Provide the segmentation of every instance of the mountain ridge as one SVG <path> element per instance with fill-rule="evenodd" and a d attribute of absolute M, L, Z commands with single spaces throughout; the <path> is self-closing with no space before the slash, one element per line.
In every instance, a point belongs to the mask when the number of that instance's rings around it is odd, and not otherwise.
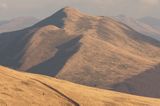
<path fill-rule="evenodd" d="M 80 12 L 75 9 L 71 8 L 67 8 L 68 10 L 63 9 L 57 12 L 53 15 L 26 29 L 19 31 L 12 32 L 0 34 L 0 63 L 1 65 L 28 72 L 40 74 L 44 74 L 50 76 L 54 76 L 57 78 L 64 79 L 73 82 L 90 86 L 107 89 L 115 89 L 111 87 L 118 83 L 123 83 L 123 81 L 145 72 L 146 70 L 160 63 L 160 45 L 159 41 L 152 38 L 144 35 L 134 30 L 128 26 L 113 19 L 109 17 L 102 17 L 87 15 Z M 66 19 L 65 14 L 74 12 L 73 13 L 77 15 L 70 14 Z M 141 93 L 139 92 L 134 93 L 138 95 Z M 64 13 L 64 10 L 68 12 Z M 61 17 L 59 21 L 59 16 Z"/>

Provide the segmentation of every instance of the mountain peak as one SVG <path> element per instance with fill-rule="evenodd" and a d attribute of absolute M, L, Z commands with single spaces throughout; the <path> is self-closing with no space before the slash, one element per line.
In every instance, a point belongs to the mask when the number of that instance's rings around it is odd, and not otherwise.
<path fill-rule="evenodd" d="M 78 10 L 78 9 L 71 7 L 65 7 L 63 8 L 56 13 L 61 13 L 61 12 L 65 14 L 67 15 L 65 16 L 77 16 L 78 15 L 79 16 L 83 14 L 83 13 Z"/>
<path fill-rule="evenodd" d="M 60 10 L 69 11 L 80 11 L 78 9 L 71 7 L 67 6 L 63 8 Z"/>
<path fill-rule="evenodd" d="M 48 25 L 54 25 L 60 28 L 62 28 L 63 27 L 65 22 L 64 22 L 66 18 L 75 19 L 75 18 L 83 16 L 85 14 L 82 13 L 77 9 L 70 7 L 67 7 L 63 8 L 58 11 L 54 14 L 38 23 L 38 24 L 35 25 L 39 27 L 40 27 Z"/>

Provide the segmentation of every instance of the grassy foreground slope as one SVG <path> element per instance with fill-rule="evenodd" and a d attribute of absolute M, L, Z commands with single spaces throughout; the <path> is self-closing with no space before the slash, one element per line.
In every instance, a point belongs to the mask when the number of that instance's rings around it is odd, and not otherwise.
<path fill-rule="evenodd" d="M 7 68 L 0 66 L 0 106 L 30 106 L 34 105 L 43 106 L 74 106 L 156 106 L 160 105 L 160 100 L 158 99 L 147 98 L 138 96 L 134 96 L 126 94 L 111 91 L 107 90 L 103 90 L 95 88 L 88 87 L 76 84 L 71 83 L 66 81 L 60 80 L 54 78 L 38 75 L 17 72 L 8 68 Z"/>

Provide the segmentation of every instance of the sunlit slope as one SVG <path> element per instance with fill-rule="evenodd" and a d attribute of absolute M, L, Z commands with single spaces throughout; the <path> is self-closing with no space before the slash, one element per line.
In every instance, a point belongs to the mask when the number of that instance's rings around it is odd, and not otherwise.
<path fill-rule="evenodd" d="M 28 106 L 28 105 L 32 106 L 37 105 L 35 106 L 41 105 L 50 106 L 54 105 L 55 106 L 85 106 L 146 106 L 144 105 L 151 106 L 157 106 L 160 104 L 160 100 L 159 99 L 155 99 L 136 96 L 129 95 L 116 92 L 115 92 L 88 87 L 83 86 L 76 84 L 71 83 L 66 81 L 60 80 L 53 78 L 39 75 L 35 75 L 31 74 L 17 72 L 15 71 L 1 66 L 0 69 L 0 105 L 19 106 Z"/>

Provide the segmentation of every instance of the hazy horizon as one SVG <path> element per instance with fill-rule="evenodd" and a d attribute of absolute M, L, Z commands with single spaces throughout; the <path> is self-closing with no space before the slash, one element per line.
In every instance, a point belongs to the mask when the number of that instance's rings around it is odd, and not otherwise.
<path fill-rule="evenodd" d="M 159 15 L 160 5 L 160 0 L 115 0 L 117 1 L 109 0 L 91 0 L 93 1 L 87 0 L 63 0 L 63 2 L 55 0 L 47 0 L 43 1 L 35 0 L 13 0 L 15 1 L 7 0 L 0 0 L 0 16 L 1 14 L 0 20 L 6 20 L 11 19 L 17 17 L 27 16 L 31 16 L 39 18 L 44 18 L 50 15 L 51 15 L 58 10 L 67 6 L 73 7 L 78 9 L 84 12 L 95 15 L 106 16 L 114 16 L 122 14 L 133 17 L 138 18 L 149 16 L 151 17 L 155 17 L 160 19 L 160 13 Z"/>

